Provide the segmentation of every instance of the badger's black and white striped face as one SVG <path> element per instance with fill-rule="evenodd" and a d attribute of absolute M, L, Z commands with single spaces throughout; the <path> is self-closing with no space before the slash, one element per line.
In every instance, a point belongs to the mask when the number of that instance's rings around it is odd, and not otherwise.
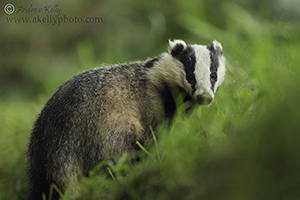
<path fill-rule="evenodd" d="M 214 98 L 215 93 L 218 87 L 221 85 L 225 78 L 225 67 L 226 61 L 223 55 L 223 49 L 220 43 L 215 41 L 210 45 L 187 45 L 184 41 L 180 40 L 176 40 L 174 41 L 169 41 L 169 52 L 173 58 L 181 62 L 184 68 L 185 75 L 184 80 L 185 84 L 183 84 L 185 90 L 192 98 L 192 99 L 200 104 L 207 104 L 211 103 Z"/>

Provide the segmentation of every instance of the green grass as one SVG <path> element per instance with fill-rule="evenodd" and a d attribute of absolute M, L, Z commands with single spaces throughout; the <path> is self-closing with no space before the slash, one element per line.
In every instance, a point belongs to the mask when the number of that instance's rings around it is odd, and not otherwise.
<path fill-rule="evenodd" d="M 138 37 L 132 44 L 131 53 L 126 49 L 129 42 L 119 33 L 120 39 L 114 40 L 115 35 L 108 40 L 119 47 L 116 51 L 111 45 L 98 59 L 97 47 L 91 39 L 82 39 L 75 45 L 75 49 L 62 55 L 56 55 L 48 62 L 47 58 L 30 56 L 24 66 L 26 73 L 35 78 L 42 92 L 33 98 L 29 98 L 20 91 L 11 91 L 7 97 L 0 99 L 0 199 L 23 199 L 26 186 L 25 175 L 25 154 L 32 125 L 43 105 L 61 83 L 80 71 L 107 63 L 116 63 L 120 60 L 143 59 L 144 54 L 156 55 L 157 51 L 154 46 L 164 50 L 168 41 L 164 37 L 180 38 L 192 43 L 207 43 L 215 38 L 221 42 L 228 62 L 226 80 L 219 89 L 212 104 L 195 108 L 189 116 L 179 112 L 170 127 L 163 125 L 159 127 L 159 132 L 152 145 L 146 147 L 139 153 L 142 161 L 132 167 L 128 153 L 122 155 L 116 166 L 107 161 L 99 164 L 91 173 L 89 178 L 82 177 L 76 186 L 78 193 L 76 197 L 70 196 L 70 191 L 66 192 L 64 199 L 204 199 L 250 199 L 297 199 L 300 195 L 300 153 L 299 149 L 300 139 L 300 90 L 298 89 L 300 84 L 299 27 L 279 17 L 270 19 L 246 10 L 234 3 L 222 3 L 212 10 L 200 12 L 190 4 L 178 0 L 177 5 L 182 10 L 172 17 L 171 25 L 178 24 L 164 35 L 155 35 L 155 30 L 149 33 L 157 44 L 146 42 L 141 53 L 134 45 L 139 46 L 142 36 Z M 152 13 L 152 23 L 161 22 L 154 27 L 160 30 L 169 29 L 163 23 L 162 16 Z M 108 166 L 105 173 L 101 170 L 103 166 Z M 147 50 L 147 46 L 152 49 L 150 54 Z M 139 35 L 146 33 L 141 29 Z M 201 6 L 207 6 L 202 1 Z"/>

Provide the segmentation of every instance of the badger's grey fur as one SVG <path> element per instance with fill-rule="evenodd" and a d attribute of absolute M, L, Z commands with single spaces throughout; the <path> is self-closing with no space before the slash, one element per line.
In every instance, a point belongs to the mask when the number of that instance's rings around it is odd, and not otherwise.
<path fill-rule="evenodd" d="M 155 130 L 162 118 L 173 118 L 176 107 L 169 88 L 176 87 L 187 94 L 187 100 L 201 104 L 206 104 L 211 102 L 217 89 L 223 81 L 225 76 L 225 61 L 221 44 L 215 41 L 210 45 L 188 45 L 182 40 L 169 41 L 169 52 L 143 62 L 93 69 L 82 73 L 74 77 L 60 86 L 44 107 L 35 123 L 32 131 L 28 150 L 29 192 L 29 199 L 42 199 L 42 192 L 48 196 L 50 184 L 55 184 L 62 192 L 70 184 L 70 180 L 76 180 L 79 171 L 85 176 L 98 163 L 102 160 L 105 154 L 119 155 L 123 152 L 132 152 L 138 149 L 136 142 L 144 143 L 151 135 L 150 127 Z M 58 194 L 54 191 L 53 199 L 59 199 Z"/>

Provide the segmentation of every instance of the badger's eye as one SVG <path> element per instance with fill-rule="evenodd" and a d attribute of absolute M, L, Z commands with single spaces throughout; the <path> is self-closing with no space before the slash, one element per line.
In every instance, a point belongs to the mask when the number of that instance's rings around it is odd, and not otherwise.
<path fill-rule="evenodd" d="M 216 72 L 212 72 L 210 75 L 210 78 L 214 80 L 215 82 L 217 79 L 217 73 Z"/>

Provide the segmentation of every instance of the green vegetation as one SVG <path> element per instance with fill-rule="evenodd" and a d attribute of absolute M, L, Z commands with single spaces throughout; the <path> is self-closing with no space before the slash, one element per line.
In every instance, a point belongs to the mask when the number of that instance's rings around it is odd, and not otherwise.
<path fill-rule="evenodd" d="M 207 44 L 215 38 L 222 43 L 227 61 L 227 78 L 216 94 L 216 98 L 211 105 L 198 107 L 189 116 L 179 113 L 171 127 L 161 126 L 160 133 L 151 147 L 146 146 L 141 153 L 141 162 L 131 167 L 129 155 L 123 154 L 115 167 L 108 162 L 100 163 L 88 178 L 84 178 L 77 184 L 78 196 L 70 198 L 70 191 L 66 192 L 65 199 L 228 199 L 298 199 L 300 195 L 300 133 L 300 86 L 300 48 L 299 5 L 291 5 L 292 1 L 237 1 L 233 0 L 225 2 L 193 0 L 189 1 L 177 0 L 172 2 L 156 1 L 143 2 L 128 0 L 125 1 L 92 1 L 85 3 L 78 1 L 66 1 L 58 4 L 61 9 L 60 16 L 102 17 L 103 21 L 99 24 L 75 23 L 64 23 L 57 25 L 42 23 L 7 23 L 6 17 L 34 17 L 37 13 L 15 13 L 8 16 L 2 9 L 5 5 L 1 2 L 0 59 L 0 199 L 24 199 L 26 185 L 25 176 L 25 154 L 32 124 L 45 103 L 59 85 L 81 71 L 108 63 L 126 62 L 156 56 L 167 49 L 167 39 L 181 38 L 189 43 Z M 31 3 L 37 7 L 47 6 L 34 0 L 28 4 L 17 0 L 11 3 L 17 6 L 29 7 Z M 98 170 L 107 165 L 107 173 Z"/>

